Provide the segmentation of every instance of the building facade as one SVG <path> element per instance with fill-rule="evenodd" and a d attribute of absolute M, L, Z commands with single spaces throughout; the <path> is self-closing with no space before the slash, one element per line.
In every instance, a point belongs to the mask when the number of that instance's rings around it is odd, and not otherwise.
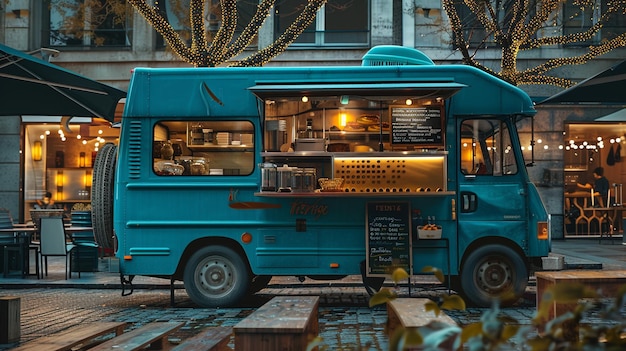
<path fill-rule="evenodd" d="M 0 41 L 6 45 L 25 52 L 35 52 L 53 63 L 90 78 L 126 91 L 134 67 L 190 67 L 167 48 L 162 37 L 131 6 L 126 6 L 127 15 L 124 21 L 116 21 L 103 9 L 93 9 L 92 21 L 80 20 L 74 9 L 63 8 L 59 0 L 11 0 L 0 3 Z M 459 64 L 462 56 L 453 47 L 447 19 L 440 0 L 360 0 L 350 1 L 330 0 L 319 12 L 313 24 L 285 51 L 266 65 L 360 65 L 362 55 L 375 45 L 399 45 L 417 48 L 425 53 L 438 64 Z M 535 143 L 535 149 L 527 151 L 529 159 L 535 159 L 535 166 L 530 168 L 531 177 L 539 186 L 549 211 L 557 222 L 564 219 L 564 203 L 563 194 L 567 156 L 565 136 L 569 136 L 568 122 L 584 123 L 621 108 L 614 106 L 570 106 L 549 105 L 537 107 L 539 112 L 533 124 L 523 124 L 525 141 L 529 146 Z M 0 207 L 8 208 L 23 220 L 31 203 L 42 195 L 50 181 L 45 167 L 29 165 L 30 147 L 39 135 L 44 135 L 54 122 L 46 123 L 40 119 L 17 116 L 0 119 L 0 144 L 6 152 L 0 153 Z M 241 59 L 271 44 L 298 15 L 307 0 L 278 0 L 261 28 L 253 45 L 233 60 Z M 531 67 L 547 59 L 580 55 L 586 50 L 583 46 L 599 42 L 626 29 L 626 19 L 617 21 L 582 46 L 560 45 L 520 53 L 519 67 Z M 585 65 L 561 68 L 557 72 L 562 76 L 579 82 L 621 61 L 626 57 L 626 49 L 619 48 Z M 553 26 L 546 27 L 545 32 L 537 35 L 569 33 L 578 28 L 593 25 L 593 16 L 588 24 L 571 20 L 577 7 L 563 6 Z M 494 45 L 476 52 L 477 58 L 488 67 L 500 70 L 500 49 Z M 256 0 L 238 1 L 239 29 L 251 18 L 257 5 Z M 168 16 L 173 28 L 184 36 L 186 25 L 177 19 L 177 9 L 155 1 L 155 5 Z M 561 88 L 537 85 L 520 87 L 538 100 L 560 92 Z M 614 168 L 609 178 L 626 180 L 626 170 Z M 71 168 L 80 167 L 80 157 L 66 157 Z M 598 0 L 593 15 L 601 13 L 605 2 Z M 207 15 L 209 26 L 218 26 L 217 19 Z M 66 153 L 80 153 L 78 147 L 69 147 Z M 71 32 L 65 29 L 70 19 L 74 19 Z M 537 149 L 536 140 L 541 140 L 545 148 Z M 54 162 L 55 155 L 47 155 L 48 163 Z M 476 38 L 486 36 L 477 28 Z M 82 132 L 88 127 L 75 126 Z M 91 125 L 98 132 L 103 128 Z M 558 237 L 560 230 L 552 232 Z"/>

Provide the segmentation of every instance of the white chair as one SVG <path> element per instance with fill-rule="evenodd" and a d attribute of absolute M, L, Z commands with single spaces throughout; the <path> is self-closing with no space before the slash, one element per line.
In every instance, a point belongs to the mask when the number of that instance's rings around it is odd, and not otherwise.
<path fill-rule="evenodd" d="M 48 273 L 48 267 L 47 260 L 48 256 L 65 256 L 66 260 L 65 267 L 65 271 L 66 279 L 71 277 L 71 255 L 72 250 L 80 246 L 91 247 L 96 247 L 96 244 L 92 243 L 76 243 L 71 241 L 66 235 L 62 217 L 41 217 L 40 236 L 40 242 L 41 248 L 40 255 L 42 260 L 41 265 L 42 277 Z M 79 273 L 79 279 L 80 277 L 80 270 Z"/>

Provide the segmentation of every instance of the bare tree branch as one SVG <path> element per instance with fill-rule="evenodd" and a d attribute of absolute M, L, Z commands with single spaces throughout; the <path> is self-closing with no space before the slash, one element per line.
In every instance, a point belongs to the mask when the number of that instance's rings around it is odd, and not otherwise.
<path fill-rule="evenodd" d="M 275 0 L 263 0 L 258 6 L 254 16 L 235 41 L 227 50 L 223 57 L 225 61 L 240 54 L 247 47 L 251 44 L 253 40 L 258 34 L 259 29 L 267 18 L 270 10 L 275 5 Z"/>
<path fill-rule="evenodd" d="M 221 0 L 222 10 L 222 22 L 217 34 L 214 38 L 208 51 L 208 55 L 206 58 L 206 66 L 212 67 L 224 62 L 224 52 L 226 51 L 227 45 L 231 42 L 235 32 L 237 23 L 237 9 L 236 0 Z"/>
<path fill-rule="evenodd" d="M 326 3 L 326 0 L 309 0 L 302 12 L 274 43 L 254 54 L 238 62 L 232 64 L 232 66 L 260 66 L 267 62 L 281 53 L 314 21 L 316 12 Z"/>
<path fill-rule="evenodd" d="M 592 0 L 443 0 L 444 8 L 450 20 L 450 25 L 454 36 L 453 45 L 463 55 L 463 62 L 488 72 L 475 58 L 475 54 L 470 52 L 470 48 L 480 49 L 484 45 L 472 40 L 470 34 L 475 28 L 476 21 L 469 23 L 459 18 L 459 6 L 466 6 L 473 14 L 488 35 L 493 35 L 495 43 L 501 50 L 501 63 L 500 72 L 493 72 L 499 77 L 514 84 L 552 84 L 564 87 L 571 86 L 571 81 L 549 75 L 548 72 L 558 67 L 570 65 L 580 65 L 620 47 L 626 47 L 626 34 L 622 33 L 614 37 L 604 38 L 600 44 L 588 46 L 584 54 L 572 57 L 550 59 L 534 67 L 521 71 L 517 69 L 518 55 L 521 50 L 529 50 L 554 45 L 562 45 L 585 42 L 594 38 L 612 17 L 626 14 L 626 0 L 607 0 L 602 7 L 603 13 L 597 18 L 590 17 L 589 11 L 597 11 L 597 2 Z M 540 37 L 540 30 L 552 21 L 556 21 L 562 14 L 563 7 L 567 4 L 573 8 L 580 8 L 579 18 L 586 21 L 593 20 L 593 24 L 576 33 Z"/>
<path fill-rule="evenodd" d="M 148 22 L 158 32 L 162 35 L 164 39 L 178 56 L 186 62 L 194 64 L 194 56 L 191 50 L 186 45 L 170 24 L 155 7 L 147 4 L 145 0 L 127 0 Z"/>

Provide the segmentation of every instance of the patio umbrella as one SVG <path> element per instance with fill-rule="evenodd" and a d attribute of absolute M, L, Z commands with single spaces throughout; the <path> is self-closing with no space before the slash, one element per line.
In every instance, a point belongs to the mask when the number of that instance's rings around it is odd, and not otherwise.
<path fill-rule="evenodd" d="M 626 60 L 618 64 L 569 88 L 542 101 L 538 104 L 552 103 L 550 104 L 563 103 L 588 103 L 621 104 L 626 103 Z"/>
<path fill-rule="evenodd" d="M 117 102 L 127 94 L 113 87 L 106 85 L 4 45 L 0 44 L 0 88 L 2 92 L 0 96 L 0 115 L 43 115 L 66 116 L 98 117 L 113 121 Z"/>

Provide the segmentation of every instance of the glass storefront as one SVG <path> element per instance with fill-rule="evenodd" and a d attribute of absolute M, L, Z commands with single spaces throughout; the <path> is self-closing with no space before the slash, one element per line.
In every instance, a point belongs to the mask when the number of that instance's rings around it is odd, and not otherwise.
<path fill-rule="evenodd" d="M 62 209 L 69 215 L 72 210 L 90 210 L 92 170 L 94 159 L 99 148 L 106 143 L 118 143 L 119 129 L 112 127 L 108 124 L 98 124 L 93 122 L 91 118 L 73 118 L 70 124 L 64 125 L 60 122 L 46 122 L 42 123 L 25 118 L 24 133 L 25 152 L 24 157 L 24 210 L 25 222 L 31 219 L 30 210 L 51 208 Z M 48 192 L 51 198 L 43 201 Z M 46 120 L 55 120 L 52 116 Z"/>

